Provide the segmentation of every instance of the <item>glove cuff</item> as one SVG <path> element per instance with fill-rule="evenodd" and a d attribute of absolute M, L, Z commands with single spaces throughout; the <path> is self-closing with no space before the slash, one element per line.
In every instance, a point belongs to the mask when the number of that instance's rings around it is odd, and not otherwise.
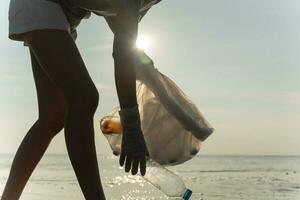
<path fill-rule="evenodd" d="M 136 106 L 128 108 L 121 109 L 118 113 L 119 113 L 121 123 L 123 130 L 135 130 L 141 126 L 140 117 L 138 106 L 137 104 Z"/>

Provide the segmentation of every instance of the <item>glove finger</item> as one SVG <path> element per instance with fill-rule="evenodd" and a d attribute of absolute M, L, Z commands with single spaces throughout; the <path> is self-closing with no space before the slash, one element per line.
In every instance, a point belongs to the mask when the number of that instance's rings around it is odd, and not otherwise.
<path fill-rule="evenodd" d="M 142 176 L 144 176 L 146 173 L 146 159 L 144 155 L 140 160 L 140 171 Z"/>
<path fill-rule="evenodd" d="M 139 160 L 138 157 L 135 157 L 133 160 L 132 164 L 132 168 L 131 173 L 132 171 L 132 175 L 136 175 L 138 171 Z"/>
<path fill-rule="evenodd" d="M 129 172 L 131 167 L 132 161 L 132 157 L 127 155 L 125 163 L 125 172 Z"/>
<path fill-rule="evenodd" d="M 123 166 L 124 164 L 126 155 L 124 151 L 121 151 L 121 156 L 120 154 L 119 162 L 120 166 Z"/>

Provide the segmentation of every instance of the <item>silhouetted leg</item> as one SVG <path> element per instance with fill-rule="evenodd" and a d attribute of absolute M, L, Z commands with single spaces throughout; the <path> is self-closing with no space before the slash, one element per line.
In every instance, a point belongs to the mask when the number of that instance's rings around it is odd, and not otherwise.
<path fill-rule="evenodd" d="M 71 36 L 67 32 L 59 30 L 41 30 L 28 33 L 24 36 L 26 40 L 43 69 L 48 76 L 62 92 L 64 96 L 66 104 L 66 110 L 64 129 L 65 127 L 65 139 L 69 156 L 77 178 L 86 200 L 104 200 L 105 198 L 101 183 L 100 178 L 96 154 L 94 136 L 93 117 L 98 104 L 98 92 L 90 77 L 79 52 Z"/>
<path fill-rule="evenodd" d="M 19 198 L 31 174 L 43 155 L 52 139 L 64 126 L 64 121 L 65 107 L 63 97 L 61 93 L 50 80 L 39 65 L 34 56 L 31 54 L 32 69 L 37 92 L 39 115 L 38 119 L 30 129 L 24 138 L 18 149 L 12 164 L 11 171 L 4 190 L 2 198 L 4 200 L 14 200 Z"/>

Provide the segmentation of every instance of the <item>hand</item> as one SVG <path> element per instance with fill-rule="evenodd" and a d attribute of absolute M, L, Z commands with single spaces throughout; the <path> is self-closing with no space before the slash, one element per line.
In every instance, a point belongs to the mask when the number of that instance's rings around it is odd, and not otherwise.
<path fill-rule="evenodd" d="M 146 172 L 146 156 L 149 156 L 144 138 L 142 131 L 140 127 L 135 128 L 137 129 L 128 130 L 124 130 L 123 132 L 121 149 L 121 153 L 119 161 L 120 165 L 123 166 L 125 162 L 125 172 L 129 172 L 131 168 L 131 172 L 133 176 L 134 175 L 137 174 L 138 170 L 139 166 L 140 167 L 140 171 L 142 176 L 144 176 Z"/>

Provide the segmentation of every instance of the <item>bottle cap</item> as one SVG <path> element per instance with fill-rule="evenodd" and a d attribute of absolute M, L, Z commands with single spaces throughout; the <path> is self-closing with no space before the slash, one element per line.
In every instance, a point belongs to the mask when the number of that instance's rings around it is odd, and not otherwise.
<path fill-rule="evenodd" d="M 183 196 L 183 200 L 189 200 L 192 195 L 192 191 L 190 189 L 186 189 L 184 195 Z"/>

